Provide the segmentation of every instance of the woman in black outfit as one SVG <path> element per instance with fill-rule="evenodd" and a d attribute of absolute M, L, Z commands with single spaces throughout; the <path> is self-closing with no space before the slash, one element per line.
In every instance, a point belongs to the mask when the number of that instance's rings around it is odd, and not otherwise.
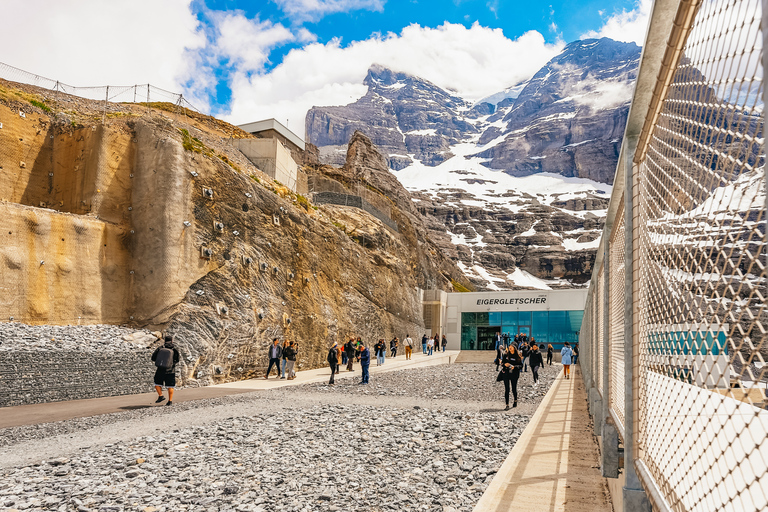
<path fill-rule="evenodd" d="M 553 348 L 551 344 L 548 344 L 547 349 L 547 364 L 551 366 L 552 365 L 553 353 Z"/>
<path fill-rule="evenodd" d="M 523 363 L 520 355 L 513 345 L 510 345 L 504 353 L 501 363 L 502 368 L 497 378 L 497 381 L 503 381 L 505 388 L 505 401 L 506 405 L 505 410 L 509 410 L 509 401 L 510 385 L 511 385 L 514 398 L 513 407 L 517 407 L 517 400 L 518 396 L 517 389 L 517 385 Z"/>

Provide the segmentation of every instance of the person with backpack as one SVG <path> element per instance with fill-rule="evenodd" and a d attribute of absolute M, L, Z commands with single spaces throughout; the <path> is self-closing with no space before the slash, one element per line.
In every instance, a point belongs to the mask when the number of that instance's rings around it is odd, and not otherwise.
<path fill-rule="evenodd" d="M 390 342 L 390 348 L 391 354 L 390 354 L 392 358 L 395 358 L 396 356 L 399 345 L 399 339 L 398 337 L 394 337 Z"/>
<path fill-rule="evenodd" d="M 164 345 L 156 349 L 153 353 L 150 359 L 155 363 L 156 369 L 154 378 L 154 382 L 158 397 L 155 403 L 160 403 L 164 401 L 163 391 L 163 387 L 168 388 L 168 399 L 167 406 L 171 406 L 175 388 L 175 367 L 180 358 L 179 352 L 174 345 L 172 336 L 167 334 L 164 338 Z"/>
<path fill-rule="evenodd" d="M 347 371 L 354 371 L 353 365 L 355 358 L 355 342 L 354 338 L 350 338 L 348 342 L 344 345 L 344 351 L 346 355 L 347 363 L 346 367 Z"/>
<path fill-rule="evenodd" d="M 543 367 L 543 358 L 538 346 L 534 343 L 533 343 L 530 350 L 529 360 L 533 377 L 534 386 L 538 386 L 539 379 L 538 372 L 540 367 Z"/>
<path fill-rule="evenodd" d="M 570 366 L 572 362 L 572 358 L 573 352 L 568 342 L 565 342 L 564 346 L 561 351 L 561 362 L 564 368 L 564 373 L 565 379 L 570 379 Z"/>
<path fill-rule="evenodd" d="M 287 342 L 288 344 L 283 351 L 283 355 L 287 363 L 286 368 L 287 380 L 291 380 L 295 379 L 295 366 L 298 350 L 298 344 L 291 340 Z"/>
<path fill-rule="evenodd" d="M 385 361 L 386 347 L 384 339 L 379 339 L 377 343 L 374 345 L 374 349 L 377 360 L 377 366 L 383 365 Z"/>
<path fill-rule="evenodd" d="M 338 369 L 339 358 L 338 360 L 339 349 L 338 345 L 335 341 L 328 352 L 327 361 L 329 364 L 331 372 L 330 380 L 329 385 L 335 384 L 334 378 L 336 373 L 338 373 Z"/>
<path fill-rule="evenodd" d="M 362 378 L 360 384 L 368 384 L 369 380 L 370 350 L 361 342 L 357 343 L 357 347 L 360 357 L 360 361 L 362 372 Z"/>
<path fill-rule="evenodd" d="M 273 365 L 274 365 L 277 373 L 277 377 L 280 378 L 280 365 L 282 357 L 283 350 L 279 343 L 279 338 L 273 338 L 273 344 L 269 346 L 268 351 L 268 357 L 269 359 L 268 368 L 264 379 L 268 379 Z"/>

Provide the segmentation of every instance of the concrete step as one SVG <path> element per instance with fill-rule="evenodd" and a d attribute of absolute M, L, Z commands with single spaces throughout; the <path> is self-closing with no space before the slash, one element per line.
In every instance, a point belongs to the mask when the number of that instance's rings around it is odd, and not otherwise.
<path fill-rule="evenodd" d="M 496 356 L 496 351 L 468 350 L 461 350 L 455 360 L 456 363 L 485 363 L 492 364 Z"/>

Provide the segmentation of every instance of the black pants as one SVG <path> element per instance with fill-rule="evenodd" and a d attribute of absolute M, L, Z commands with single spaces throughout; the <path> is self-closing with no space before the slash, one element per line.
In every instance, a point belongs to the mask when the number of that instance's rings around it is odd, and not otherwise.
<path fill-rule="evenodd" d="M 506 405 L 509 405 L 509 401 L 510 387 L 512 388 L 513 397 L 515 402 L 517 402 L 518 396 L 517 389 L 517 385 L 520 373 L 520 369 L 514 368 L 516 369 L 511 370 L 509 374 L 503 380 L 505 388 L 505 401 Z"/>
<path fill-rule="evenodd" d="M 391 351 L 391 357 L 396 357 L 397 352 L 397 348 L 392 348 Z"/>
<path fill-rule="evenodd" d="M 274 363 L 278 376 L 280 375 L 280 359 L 276 358 L 270 358 L 267 373 L 266 371 L 266 376 L 268 377 L 270 373 L 271 369 Z"/>
<path fill-rule="evenodd" d="M 548 353 L 547 356 L 547 362 L 551 367 L 552 363 L 553 355 L 550 353 Z"/>
<path fill-rule="evenodd" d="M 334 379 L 335 375 L 338 371 L 338 364 L 333 365 L 333 364 L 330 365 L 331 373 L 329 384 L 335 384 Z"/>
<path fill-rule="evenodd" d="M 534 383 L 538 382 L 538 376 L 539 366 L 532 366 L 531 368 L 533 375 L 533 379 Z"/>

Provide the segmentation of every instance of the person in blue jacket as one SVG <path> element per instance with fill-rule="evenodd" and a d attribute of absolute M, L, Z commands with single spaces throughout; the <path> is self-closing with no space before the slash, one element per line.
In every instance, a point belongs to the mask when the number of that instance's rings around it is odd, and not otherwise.
<path fill-rule="evenodd" d="M 565 343 L 561 351 L 561 361 L 563 365 L 564 369 L 564 375 L 565 379 L 570 379 L 570 365 L 572 364 L 572 360 L 573 352 L 568 342 Z"/>
<path fill-rule="evenodd" d="M 362 370 L 362 379 L 360 384 L 368 384 L 369 382 L 370 351 L 362 342 L 358 343 L 358 348 L 360 356 L 360 362 Z"/>

